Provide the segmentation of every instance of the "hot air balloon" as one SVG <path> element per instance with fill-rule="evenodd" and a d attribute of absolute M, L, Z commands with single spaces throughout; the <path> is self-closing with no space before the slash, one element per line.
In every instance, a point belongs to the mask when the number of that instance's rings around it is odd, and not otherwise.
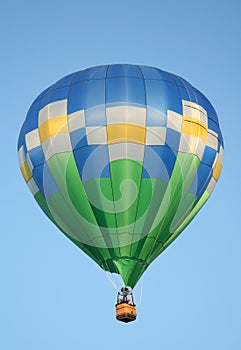
<path fill-rule="evenodd" d="M 124 322 L 132 321 L 137 317 L 132 290 L 150 263 L 168 247 L 191 221 L 210 196 L 222 170 L 223 156 L 223 141 L 216 112 L 206 97 L 189 83 L 180 77 L 153 67 L 124 64 L 114 64 L 89 68 L 66 76 L 40 94 L 30 108 L 19 135 L 18 148 L 19 163 L 23 177 L 39 205 L 52 222 L 72 241 L 104 270 L 121 275 L 125 286 L 119 292 L 116 307 L 116 318 Z"/>

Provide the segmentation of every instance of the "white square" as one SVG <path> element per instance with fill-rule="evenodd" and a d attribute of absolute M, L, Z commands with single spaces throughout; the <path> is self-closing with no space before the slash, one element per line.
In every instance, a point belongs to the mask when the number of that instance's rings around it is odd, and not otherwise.
<path fill-rule="evenodd" d="M 85 127 L 85 117 L 84 110 L 80 110 L 78 111 L 68 115 L 68 119 L 69 131 L 71 132 L 79 129 Z"/>
<path fill-rule="evenodd" d="M 145 126 L 146 122 L 146 108 L 137 107 L 133 106 L 118 106 L 116 107 L 110 107 L 106 109 L 106 110 L 107 125 L 116 124 L 125 124 L 125 123 Z"/>
<path fill-rule="evenodd" d="M 146 127 L 146 145 L 163 145 L 165 144 L 166 132 L 166 127 Z"/>
<path fill-rule="evenodd" d="M 199 138 L 195 136 L 183 134 L 181 136 L 179 147 L 179 151 L 182 152 L 186 153 L 193 154 L 197 155 L 200 160 L 201 160 L 205 149 L 205 145 L 202 139 Z"/>
<path fill-rule="evenodd" d="M 48 118 L 49 113 L 49 109 L 48 106 L 50 105 L 47 105 L 41 109 L 38 114 L 38 126 L 39 126 L 45 122 Z"/>
<path fill-rule="evenodd" d="M 107 138 L 106 127 L 100 126 L 96 127 L 86 127 L 86 129 L 87 141 L 89 145 L 98 144 L 107 144 Z"/>
<path fill-rule="evenodd" d="M 216 180 L 212 177 L 211 177 L 210 181 L 207 187 L 207 191 L 209 192 L 210 195 L 212 193 L 214 188 L 216 184 Z"/>
<path fill-rule="evenodd" d="M 203 107 L 196 103 L 188 101 L 184 101 L 184 100 L 182 101 L 183 105 L 183 114 L 184 116 L 192 118 L 197 119 L 207 125 L 208 120 L 206 111 Z"/>
<path fill-rule="evenodd" d="M 31 160 L 29 156 L 29 153 L 27 153 L 26 156 L 26 161 L 29 168 L 32 174 L 33 167 L 34 168 Z"/>
<path fill-rule="evenodd" d="M 224 154 L 224 150 L 222 146 L 220 145 L 219 155 L 218 156 L 218 160 L 219 160 L 221 164 L 223 164 Z"/>
<path fill-rule="evenodd" d="M 143 162 L 144 156 L 144 145 L 137 144 L 133 143 L 118 143 L 116 144 L 110 144 L 108 145 L 110 161 L 127 158 L 142 162 Z"/>
<path fill-rule="evenodd" d="M 39 146 L 40 144 L 39 133 L 38 129 L 35 129 L 25 135 L 26 147 L 28 151 Z"/>
<path fill-rule="evenodd" d="M 208 129 L 208 133 L 212 134 L 214 136 L 218 139 L 218 134 L 214 131 L 210 129 Z"/>
<path fill-rule="evenodd" d="M 47 119 L 64 116 L 68 115 L 67 114 L 67 99 L 63 100 L 61 100 L 59 101 L 53 102 L 47 105 L 40 110 L 38 116 L 38 124 L 39 126 L 44 123 Z"/>
<path fill-rule="evenodd" d="M 213 163 L 212 167 L 214 170 L 217 163 L 219 154 L 217 152 Z"/>
<path fill-rule="evenodd" d="M 72 151 L 72 147 L 70 138 L 69 134 L 59 134 L 55 136 L 47 139 L 42 145 L 42 146 L 46 161 L 48 160 L 54 155 L 59 153 L 70 152 Z"/>
<path fill-rule="evenodd" d="M 57 117 L 66 116 L 67 114 L 67 99 L 63 100 L 62 100 L 50 103 L 49 106 L 49 118 L 53 118 Z"/>
<path fill-rule="evenodd" d="M 206 144 L 206 146 L 208 146 L 216 150 L 218 150 L 218 140 L 214 135 L 209 132 L 208 132 Z"/>
<path fill-rule="evenodd" d="M 20 166 L 25 162 L 26 158 L 26 156 L 24 150 L 24 146 L 21 146 L 19 150 L 18 151 L 18 158 Z"/>
<path fill-rule="evenodd" d="M 179 114 L 170 110 L 168 110 L 167 121 L 167 127 L 176 131 L 180 133 L 181 133 L 182 125 L 182 119 L 183 121 L 182 115 Z"/>
<path fill-rule="evenodd" d="M 35 195 L 38 191 L 39 193 L 39 189 L 32 176 L 31 178 L 28 182 L 27 184 L 29 188 L 33 195 Z"/>

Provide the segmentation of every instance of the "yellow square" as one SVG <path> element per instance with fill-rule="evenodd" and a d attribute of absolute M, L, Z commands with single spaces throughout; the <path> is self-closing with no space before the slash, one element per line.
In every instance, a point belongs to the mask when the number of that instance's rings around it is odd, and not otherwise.
<path fill-rule="evenodd" d="M 107 136 L 108 142 L 109 144 L 123 142 L 133 142 L 143 144 L 145 144 L 145 139 L 146 131 L 145 127 L 133 124 L 113 124 L 107 126 Z"/>
<path fill-rule="evenodd" d="M 27 163 L 28 162 L 24 162 L 20 167 L 20 169 L 24 178 L 24 179 L 27 183 L 32 176 L 32 174 Z"/>
<path fill-rule="evenodd" d="M 218 181 L 220 174 L 222 170 L 222 165 L 220 161 L 217 161 L 217 163 L 214 170 L 213 175 L 214 179 L 217 181 Z"/>
<path fill-rule="evenodd" d="M 206 143 L 208 133 L 207 128 L 203 125 L 205 124 L 201 123 L 196 119 L 188 118 L 184 117 L 183 119 L 182 128 L 182 134 L 185 134 L 195 136 L 200 138 Z"/>
<path fill-rule="evenodd" d="M 67 118 L 67 116 L 62 116 L 64 117 L 58 117 L 46 120 L 43 124 L 39 126 L 39 133 L 41 144 L 47 139 L 58 134 L 62 134 L 67 133 L 69 132 Z"/>

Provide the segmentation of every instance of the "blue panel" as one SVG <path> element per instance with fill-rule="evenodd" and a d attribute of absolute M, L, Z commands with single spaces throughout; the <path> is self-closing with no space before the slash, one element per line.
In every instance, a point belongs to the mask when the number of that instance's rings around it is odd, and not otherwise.
<path fill-rule="evenodd" d="M 159 178 L 168 183 L 176 160 L 176 156 L 171 149 L 166 146 L 145 146 L 144 160 L 143 165 L 143 170 L 142 177 Z"/>
<path fill-rule="evenodd" d="M 156 110 L 149 107 L 147 107 L 146 120 L 146 126 L 153 126 L 166 127 L 167 123 L 167 115 L 165 114 L 161 111 Z"/>
<path fill-rule="evenodd" d="M 41 192 L 47 200 L 51 195 L 52 195 L 58 192 L 59 192 L 59 190 L 48 167 L 47 163 L 44 163 L 33 169 L 33 177 L 37 185 Z"/>
<path fill-rule="evenodd" d="M 81 148 L 74 150 L 74 154 L 76 162 L 77 167 L 83 183 L 91 179 L 95 178 L 99 178 L 103 176 L 106 177 L 106 167 L 109 163 L 108 145 L 89 146 Z M 109 176 L 109 169 L 108 174 Z"/>
<path fill-rule="evenodd" d="M 206 189 L 211 178 L 213 173 L 213 169 L 209 166 L 206 165 L 201 162 L 199 167 L 195 178 L 191 186 L 189 191 L 194 194 L 197 195 L 198 199 L 200 198 Z"/>
<path fill-rule="evenodd" d="M 203 163 L 211 167 L 212 167 L 214 161 L 216 156 L 217 152 L 216 150 L 208 146 L 206 146 L 205 149 L 202 159 L 202 163 Z"/>
<path fill-rule="evenodd" d="M 59 192 L 59 189 L 56 183 L 55 182 L 51 172 L 46 162 L 43 169 L 43 176 L 44 188 L 44 192 L 46 200 L 48 200 L 50 196 Z"/>
<path fill-rule="evenodd" d="M 199 103 L 206 111 L 208 115 L 208 118 L 212 120 L 218 125 L 218 119 L 215 111 L 213 107 L 207 98 L 199 91 L 195 89 L 198 96 Z"/>
<path fill-rule="evenodd" d="M 69 92 L 68 109 L 68 114 L 75 112 L 79 110 L 85 110 L 97 106 L 105 104 L 105 80 L 90 80 L 81 82 L 71 85 Z"/>
<path fill-rule="evenodd" d="M 106 114 L 105 105 L 100 105 L 102 106 L 98 106 L 95 108 L 87 109 L 85 112 L 85 120 L 86 126 L 105 126 L 106 124 Z"/>
<path fill-rule="evenodd" d="M 104 178 L 110 178 L 110 163 L 108 163 L 104 168 L 101 174 L 101 177 Z"/>
<path fill-rule="evenodd" d="M 35 181 L 38 187 L 43 195 L 44 197 L 44 193 L 43 178 L 43 173 L 44 163 L 40 165 L 39 166 L 34 168 L 32 173 L 34 181 Z"/>
<path fill-rule="evenodd" d="M 184 79 L 180 77 L 176 76 L 176 82 L 178 86 L 180 93 L 182 101 L 183 100 L 192 101 L 190 102 L 198 103 L 196 94 L 195 93 L 193 86 Z"/>
<path fill-rule="evenodd" d="M 174 75 L 168 72 L 166 72 L 157 68 L 153 67 L 144 66 L 140 66 L 141 69 L 144 77 L 145 79 L 159 80 L 166 81 L 171 83 L 175 83 Z"/>
<path fill-rule="evenodd" d="M 221 144 L 224 149 L 224 143 L 223 138 L 221 132 L 221 131 L 220 129 L 219 136 L 220 144 Z"/>
<path fill-rule="evenodd" d="M 180 138 L 181 134 L 173 129 L 167 128 L 166 131 L 166 139 L 165 144 L 171 149 L 172 149 L 175 154 L 176 154 L 179 148 L 180 140 Z"/>
<path fill-rule="evenodd" d="M 219 135 L 222 133 L 220 133 L 220 129 L 219 127 L 212 119 L 208 119 L 208 128 L 214 131 Z"/>
<path fill-rule="evenodd" d="M 79 129 L 74 131 L 70 133 L 70 137 L 73 151 L 74 150 L 77 149 L 81 147 L 84 147 L 88 145 L 87 141 L 86 132 L 86 128 L 81 128 Z"/>
<path fill-rule="evenodd" d="M 30 159 L 34 167 L 36 167 L 45 162 L 45 159 L 42 147 L 40 144 L 38 147 L 31 149 L 33 150 L 28 151 Z"/>
<path fill-rule="evenodd" d="M 176 85 L 164 81 L 156 80 L 146 80 L 146 92 L 147 106 L 152 108 L 152 109 L 160 111 L 163 115 L 167 115 L 167 110 L 171 110 L 176 112 L 182 115 L 182 104 L 180 100 L 179 90 Z M 153 120 L 147 114 L 147 126 L 153 125 Z"/>
<path fill-rule="evenodd" d="M 25 146 L 25 133 L 26 135 L 25 128 L 25 123 L 24 123 L 20 131 L 19 137 L 18 140 L 17 149 L 19 150 L 24 144 Z"/>
<path fill-rule="evenodd" d="M 51 93 L 51 95 L 49 97 L 48 103 L 50 103 L 61 100 L 67 99 L 68 97 L 69 90 L 69 86 L 65 86 L 63 87 L 57 88 L 52 90 Z M 45 106 L 47 103 L 46 103 L 42 106 Z"/>
<path fill-rule="evenodd" d="M 188 93 L 187 89 L 184 87 L 180 87 L 180 86 L 178 87 L 179 91 L 181 100 L 190 101 L 191 99 L 190 95 Z M 184 112 L 180 113 L 183 114 L 183 113 Z"/>
<path fill-rule="evenodd" d="M 72 81 L 72 84 L 74 84 L 81 81 L 92 80 L 98 79 L 102 79 L 102 80 L 106 78 L 106 73 L 108 66 L 106 65 L 102 66 L 100 66 L 88 68 L 86 69 L 75 73 L 75 75 Z"/>
<path fill-rule="evenodd" d="M 35 99 L 33 103 L 38 102 L 44 98 L 45 96 L 49 94 L 49 92 L 51 92 L 53 86 L 50 86 L 50 87 L 46 89 Z"/>
<path fill-rule="evenodd" d="M 110 106 L 121 104 L 137 105 L 146 106 L 145 93 L 145 88 L 144 81 L 141 79 L 123 77 L 121 78 L 116 78 L 106 79 L 106 104 Z"/>
<path fill-rule="evenodd" d="M 113 64 L 115 65 L 110 65 L 107 72 L 107 78 L 127 77 L 131 77 L 143 79 L 143 76 L 141 71 L 139 67 L 135 65 L 119 64 Z"/>
<path fill-rule="evenodd" d="M 33 103 L 28 112 L 26 118 L 24 129 L 25 134 L 26 134 L 31 131 L 37 128 L 38 128 L 38 118 L 39 106 L 39 102 L 34 102 L 36 103 Z"/>

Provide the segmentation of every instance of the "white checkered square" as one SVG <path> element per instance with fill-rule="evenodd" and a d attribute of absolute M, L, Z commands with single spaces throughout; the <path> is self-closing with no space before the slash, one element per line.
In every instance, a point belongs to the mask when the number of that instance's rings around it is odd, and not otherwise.
<path fill-rule="evenodd" d="M 29 153 L 27 153 L 26 156 L 26 161 L 31 172 L 32 173 L 33 168 L 34 168 L 31 160 L 29 156 Z"/>
<path fill-rule="evenodd" d="M 168 110 L 167 119 L 167 127 L 176 131 L 180 133 L 181 133 L 182 127 L 182 115 L 179 114 L 170 110 Z"/>
<path fill-rule="evenodd" d="M 166 132 L 166 127 L 146 127 L 146 145 L 163 145 L 165 144 Z"/>
<path fill-rule="evenodd" d="M 29 180 L 27 184 L 29 188 L 33 195 L 35 195 L 38 191 L 39 193 L 39 189 L 36 183 L 33 178 L 32 176 L 30 180 Z"/>
<path fill-rule="evenodd" d="M 54 155 L 60 153 L 68 152 L 72 151 L 72 147 L 70 138 L 69 134 L 59 134 L 54 137 L 48 138 L 42 145 L 42 146 L 46 161 L 52 157 Z"/>
<path fill-rule="evenodd" d="M 212 176 L 211 179 L 207 187 L 207 191 L 209 192 L 210 195 L 212 193 L 214 188 L 216 184 L 216 181 Z"/>
<path fill-rule="evenodd" d="M 18 151 L 18 158 L 20 166 L 25 162 L 26 158 L 26 156 L 24 150 L 24 146 L 21 146 Z"/>
<path fill-rule="evenodd" d="M 201 106 L 196 103 L 188 101 L 183 100 L 182 102 L 183 104 L 183 114 L 184 116 L 196 119 L 203 123 L 207 126 L 208 124 L 208 119 L 206 110 Z"/>
<path fill-rule="evenodd" d="M 89 145 L 100 144 L 107 144 L 107 136 L 106 127 L 104 126 L 100 126 L 96 127 L 86 127 L 86 131 L 87 141 Z"/>
<path fill-rule="evenodd" d="M 115 107 L 110 107 L 106 109 L 106 113 L 107 125 L 116 124 L 125 124 L 125 123 L 138 125 L 145 126 L 146 122 L 146 108 L 137 107 L 133 106 L 119 106 Z"/>
<path fill-rule="evenodd" d="M 25 137 L 26 147 L 28 151 L 39 146 L 40 144 L 39 134 L 38 129 L 35 129 L 25 135 Z"/>
<path fill-rule="evenodd" d="M 205 149 L 205 145 L 202 139 L 199 138 L 195 136 L 190 135 L 182 134 L 180 139 L 179 150 L 181 152 L 197 155 L 200 160 L 201 160 Z"/>
<path fill-rule="evenodd" d="M 144 156 L 144 150 L 145 146 L 143 145 L 132 143 L 119 143 L 115 144 L 110 144 L 108 145 L 110 161 L 127 158 L 142 162 L 143 162 Z"/>
<path fill-rule="evenodd" d="M 67 99 L 63 100 L 61 100 L 59 101 L 53 102 L 47 105 L 39 111 L 38 118 L 38 124 L 39 126 L 43 123 L 48 119 L 57 117 L 66 116 L 67 114 Z"/>
<path fill-rule="evenodd" d="M 219 155 L 217 152 L 212 166 L 213 170 L 214 169 L 218 160 L 218 155 Z"/>
<path fill-rule="evenodd" d="M 221 164 L 223 164 L 224 154 L 224 150 L 222 146 L 220 145 L 219 155 L 218 156 L 218 160 L 219 160 Z"/>
<path fill-rule="evenodd" d="M 206 142 L 206 146 L 208 146 L 216 150 L 218 150 L 218 140 L 213 134 L 208 131 L 207 139 Z"/>
<path fill-rule="evenodd" d="M 69 131 L 71 132 L 85 127 L 85 115 L 84 110 L 80 110 L 78 111 L 68 115 L 68 121 Z"/>

